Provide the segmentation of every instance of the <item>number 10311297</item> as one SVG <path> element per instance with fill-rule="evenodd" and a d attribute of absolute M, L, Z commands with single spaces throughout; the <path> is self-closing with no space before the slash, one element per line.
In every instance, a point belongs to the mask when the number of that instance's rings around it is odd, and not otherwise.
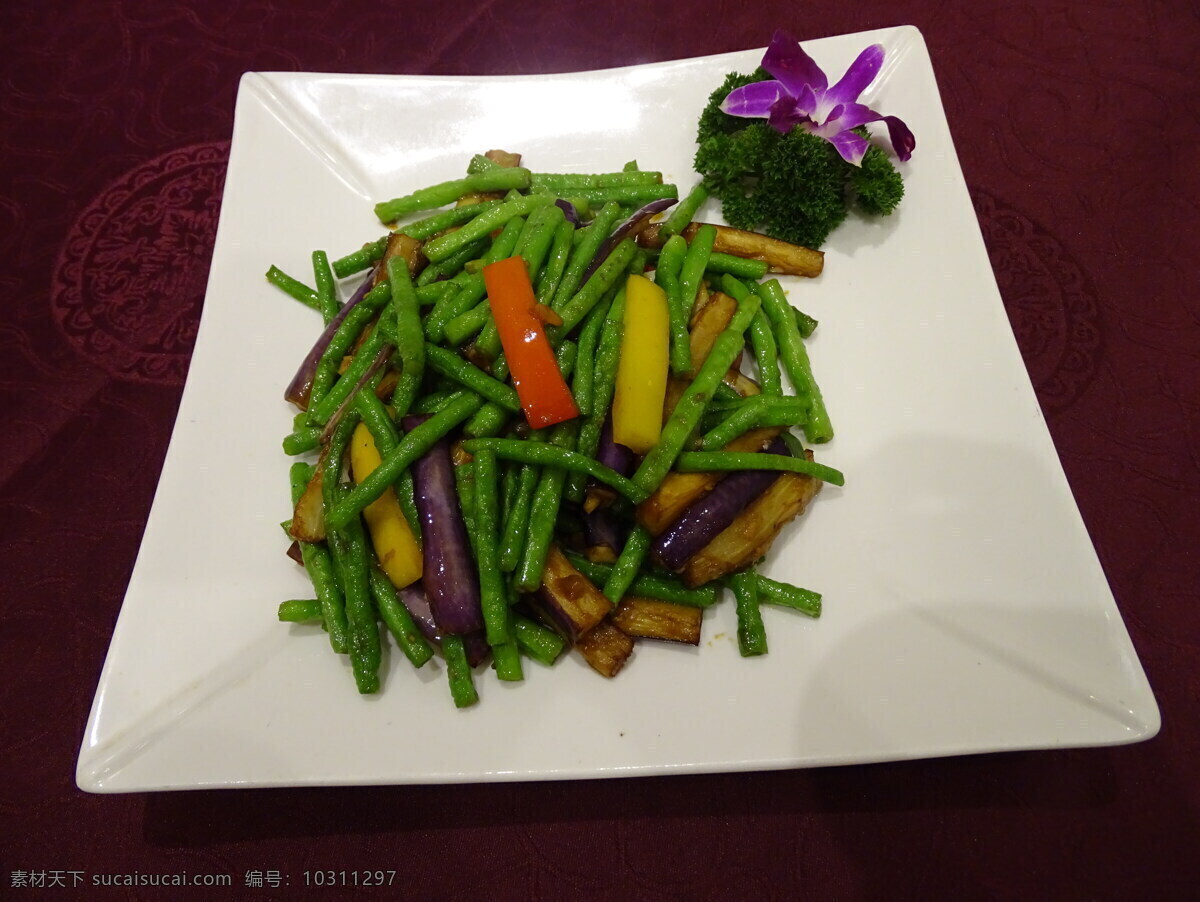
<path fill-rule="evenodd" d="M 393 870 L 329 870 L 303 870 L 304 885 L 311 886 L 345 887 L 350 886 L 393 886 L 397 871 Z"/>

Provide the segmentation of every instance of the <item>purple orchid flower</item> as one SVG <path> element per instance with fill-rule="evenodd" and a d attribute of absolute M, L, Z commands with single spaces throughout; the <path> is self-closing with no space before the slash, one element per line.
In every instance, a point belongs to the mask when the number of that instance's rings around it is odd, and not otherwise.
<path fill-rule="evenodd" d="M 915 138 L 904 122 L 897 117 L 881 115 L 856 100 L 875 79 L 883 63 L 884 49 L 878 43 L 863 50 L 841 79 L 831 89 L 825 74 L 794 38 L 782 31 L 777 30 L 762 60 L 762 66 L 775 79 L 750 84 L 731 91 L 720 107 L 726 114 L 740 117 L 767 118 L 771 127 L 784 134 L 797 126 L 830 142 L 847 162 L 859 166 L 868 148 L 868 141 L 852 130 L 869 122 L 882 121 L 886 123 L 892 148 L 901 161 L 908 161 L 915 146 Z"/>

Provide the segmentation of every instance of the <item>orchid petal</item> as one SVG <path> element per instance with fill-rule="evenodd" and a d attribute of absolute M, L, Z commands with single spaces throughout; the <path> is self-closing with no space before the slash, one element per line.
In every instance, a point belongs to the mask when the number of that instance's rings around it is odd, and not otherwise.
<path fill-rule="evenodd" d="M 900 119 L 894 116 L 885 116 L 881 119 L 886 123 L 889 133 L 889 138 L 893 148 L 899 160 L 904 161 L 909 160 L 915 147 L 915 138 L 908 126 Z"/>
<path fill-rule="evenodd" d="M 869 146 L 869 142 L 856 132 L 847 130 L 827 138 L 846 162 L 856 166 L 861 166 L 861 161 Z"/>
<path fill-rule="evenodd" d="M 800 111 L 806 115 L 814 118 L 820 104 L 820 100 L 816 95 L 811 87 L 805 85 L 795 96 L 795 101 L 796 109 Z"/>
<path fill-rule="evenodd" d="M 812 58 L 801 47 L 799 42 L 781 30 L 777 30 L 762 60 L 762 67 L 776 79 L 781 82 L 789 94 L 798 95 L 805 86 L 810 87 L 814 92 L 821 93 L 827 89 L 828 83 L 825 74 Z"/>
<path fill-rule="evenodd" d="M 884 48 L 880 45 L 875 43 L 862 51 L 843 76 L 826 94 L 827 100 L 833 104 L 854 102 L 874 80 L 881 68 L 884 58 Z"/>
<path fill-rule="evenodd" d="M 778 132 L 786 135 L 798 122 L 811 121 L 799 105 L 795 98 L 785 94 L 770 108 L 769 125 Z"/>
<path fill-rule="evenodd" d="M 840 116 L 836 120 L 832 119 L 825 123 L 826 127 L 834 125 L 843 130 L 849 130 L 871 122 L 881 121 L 885 123 L 888 129 L 890 142 L 897 157 L 902 161 L 908 161 L 915 146 L 915 138 L 905 123 L 897 117 L 882 115 L 862 104 L 850 103 L 845 105 Z M 825 133 L 815 132 L 825 137 L 832 137 Z"/>
<path fill-rule="evenodd" d="M 862 104 L 856 103 L 841 104 L 841 112 L 836 118 L 836 124 L 840 130 L 852 129 L 870 122 L 878 121 L 883 118 L 881 114 Z M 834 120 L 831 118 L 828 122 L 832 124 Z"/>
<path fill-rule="evenodd" d="M 778 81 L 764 81 L 749 84 L 731 91 L 721 104 L 721 110 L 729 115 L 743 117 L 767 117 L 773 105 L 782 97 L 787 97 L 786 88 Z"/>

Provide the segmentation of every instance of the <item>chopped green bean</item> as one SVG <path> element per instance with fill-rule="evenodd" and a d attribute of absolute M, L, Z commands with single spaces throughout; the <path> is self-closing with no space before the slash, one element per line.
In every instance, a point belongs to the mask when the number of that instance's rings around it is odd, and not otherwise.
<path fill-rule="evenodd" d="M 318 426 L 312 427 L 303 427 L 296 430 L 283 439 L 283 451 L 290 456 L 295 456 L 316 449 L 319 445 L 323 429 Z"/>
<path fill-rule="evenodd" d="M 478 702 L 478 695 L 474 684 L 472 671 L 466 656 L 463 638 L 460 636 L 448 635 L 442 638 L 442 651 L 445 660 L 450 691 L 456 707 L 461 708 L 468 707 Z"/>
<path fill-rule="evenodd" d="M 767 653 L 767 639 L 759 605 L 757 576 L 751 571 L 742 571 L 732 575 L 730 583 L 735 596 L 738 627 L 738 641 L 740 654 L 744 657 L 759 656 Z"/>
<path fill-rule="evenodd" d="M 317 296 L 317 292 L 285 273 L 273 264 L 266 273 L 267 280 L 281 289 L 291 297 L 315 310 L 322 311 L 321 303 Z"/>
<path fill-rule="evenodd" d="M 676 469 L 680 472 L 712 472 L 742 470 L 772 470 L 810 476 L 837 486 L 844 486 L 844 475 L 834 468 L 801 458 L 772 454 L 712 451 L 680 453 L 676 461 Z"/>
<path fill-rule="evenodd" d="M 802 338 L 808 339 L 815 330 L 819 322 L 807 314 L 793 307 L 793 310 L 798 330 Z"/>
<path fill-rule="evenodd" d="M 497 206 L 502 203 L 496 199 L 477 203 L 454 207 L 402 226 L 399 231 L 412 238 L 423 241 L 447 229 L 461 225 Z"/>
<path fill-rule="evenodd" d="M 545 189 L 561 194 L 572 193 L 584 189 L 658 185 L 663 181 L 661 172 L 636 170 L 610 173 L 551 173 L 535 172 L 531 173 L 530 184 L 533 189 Z"/>
<path fill-rule="evenodd" d="M 569 261 L 559 283 L 551 304 L 552 308 L 558 311 L 570 301 L 582 283 L 583 274 L 610 233 L 620 215 L 619 205 L 614 202 L 603 206 L 589 225 L 577 231 L 574 236 L 579 239 L 570 254 Z"/>
<path fill-rule="evenodd" d="M 351 275 L 365 270 L 382 258 L 386 252 L 389 236 L 386 235 L 376 241 L 365 245 L 361 248 L 332 262 L 331 266 L 335 276 L 341 280 Z"/>
<path fill-rule="evenodd" d="M 678 197 L 677 185 L 664 183 L 660 184 L 601 187 L 597 188 L 571 188 L 570 197 L 585 199 L 589 204 L 600 205 L 613 202 L 630 207 L 640 207 L 655 200 Z M 547 191 L 548 189 L 534 187 L 535 192 Z"/>
<path fill-rule="evenodd" d="M 716 227 L 706 223 L 698 229 L 688 246 L 679 276 L 680 294 L 680 304 L 688 319 L 694 311 L 700 283 L 714 244 L 717 233 Z"/>
<path fill-rule="evenodd" d="M 759 382 L 764 394 L 774 396 L 782 396 L 782 383 L 778 363 L 778 355 L 777 346 L 769 320 L 760 308 L 751 322 L 749 333 L 759 371 Z"/>
<path fill-rule="evenodd" d="M 394 339 L 401 365 L 401 374 L 392 398 L 395 418 L 400 418 L 407 414 L 420 391 L 426 362 L 419 303 L 406 263 L 398 258 L 391 258 L 387 264 L 395 329 Z"/>
<path fill-rule="evenodd" d="M 615 605 L 619 603 L 633 583 L 645 560 L 652 541 L 650 533 L 643 526 L 638 525 L 630 533 L 623 549 L 604 583 L 602 590 L 604 595 Z"/>
<path fill-rule="evenodd" d="M 381 286 L 368 292 L 358 304 L 350 310 L 330 340 L 317 366 L 309 397 L 309 423 L 315 422 L 311 415 L 312 408 L 319 403 L 336 379 L 343 360 L 360 334 L 390 297 L 390 288 Z"/>
<path fill-rule="evenodd" d="M 708 607 L 716 603 L 719 598 L 720 587 L 716 582 L 695 588 L 685 587 L 675 578 L 643 573 L 636 576 L 628 591 L 634 595 L 697 607 Z M 584 557 L 568 552 L 567 557 L 576 568 L 593 583 L 603 586 L 611 573 L 613 565 L 593 562 Z"/>
<path fill-rule="evenodd" d="M 433 649 L 421 633 L 410 613 L 402 602 L 394 586 L 385 574 L 375 566 L 371 566 L 369 572 L 371 593 L 381 617 L 403 653 L 414 667 L 421 668 L 433 655 Z"/>
<path fill-rule="evenodd" d="M 778 397 L 761 394 L 746 399 L 700 439 L 700 451 L 716 451 L 724 447 L 750 429 L 765 426 L 791 426 L 802 425 L 807 419 L 808 402 L 806 398 Z"/>
<path fill-rule="evenodd" d="M 486 399 L 514 413 L 521 410 L 520 401 L 515 388 L 492 377 L 454 352 L 433 344 L 425 344 L 425 358 L 429 367 L 439 373 L 470 389 Z"/>
<path fill-rule="evenodd" d="M 481 599 L 488 644 L 494 647 L 511 641 L 507 628 L 508 604 L 507 594 L 499 562 L 498 546 L 500 523 L 496 455 L 487 449 L 474 454 L 476 500 L 475 511 L 477 540 L 476 557 L 480 577 Z"/>
<path fill-rule="evenodd" d="M 412 213 L 447 205 L 468 194 L 529 188 L 529 171 L 518 167 L 496 169 L 469 175 L 465 178 L 444 182 L 424 188 L 405 196 L 376 204 L 375 213 L 380 222 L 387 224 Z"/>
<path fill-rule="evenodd" d="M 471 220 L 457 230 L 427 241 L 422 250 L 431 262 L 436 262 L 449 256 L 463 246 L 482 237 L 516 217 L 527 215 L 536 208 L 553 202 L 552 198 L 542 195 L 529 195 L 506 201 Z"/>
<path fill-rule="evenodd" d="M 672 235 L 663 246 L 655 270 L 655 281 L 664 291 L 668 303 L 670 334 L 670 371 L 677 376 L 684 376 L 690 373 L 692 368 L 688 322 L 689 316 L 683 300 L 680 276 L 688 248 L 686 241 L 680 235 Z"/>
<path fill-rule="evenodd" d="M 612 488 L 635 504 L 645 499 L 649 493 L 643 491 L 632 481 L 590 457 L 554 444 L 547 444 L 518 439 L 485 438 L 481 439 L 469 439 L 463 443 L 464 449 L 473 454 L 479 449 L 491 449 L 501 458 L 565 471 L 580 470 Z"/>
<path fill-rule="evenodd" d="M 708 191 L 702 181 L 697 183 L 667 218 L 663 223 L 660 229 L 660 235 L 664 238 L 669 238 L 682 232 L 692 221 L 698 209 L 708 197 Z"/>
<path fill-rule="evenodd" d="M 566 472 L 562 467 L 548 464 L 547 459 L 557 460 L 574 453 L 568 450 L 574 443 L 577 431 L 574 420 L 554 426 L 547 443 L 494 439 L 475 439 L 463 444 L 488 442 L 498 456 L 503 456 L 497 445 L 504 446 L 509 453 L 513 453 L 515 444 L 523 447 L 521 456 L 508 457 L 524 463 L 537 463 L 543 466 L 531 503 L 527 535 L 521 559 L 514 575 L 516 588 L 525 592 L 532 592 L 540 586 L 547 556 L 553 540 L 553 533 L 561 501 Z M 539 460 L 536 455 L 528 456 L 529 451 L 550 452 L 549 459 L 543 454 Z M 469 453 L 476 454 L 476 448 L 470 448 Z"/>
<path fill-rule="evenodd" d="M 625 292 L 622 286 L 617 292 L 606 314 L 594 360 L 591 406 L 591 413 L 585 417 L 580 427 L 577 450 L 588 457 L 595 457 L 598 450 L 604 422 L 608 415 L 614 392 L 623 331 Z M 582 500 L 587 484 L 587 473 L 577 472 L 569 476 L 565 494 L 568 499 L 577 503 Z"/>
<path fill-rule="evenodd" d="M 347 628 L 344 606 L 344 598 L 332 557 L 327 547 L 319 543 L 299 542 L 303 564 L 312 582 L 321 607 L 322 617 L 329 636 L 330 643 L 336 653 L 342 654 L 347 651 Z M 297 503 L 316 468 L 303 462 L 296 462 L 290 469 L 293 504 Z"/>
<path fill-rule="evenodd" d="M 564 273 L 573 245 L 573 240 L 576 230 L 571 222 L 564 220 L 556 227 L 553 241 L 544 267 L 537 281 L 535 294 L 539 303 L 550 305 Z"/>
<path fill-rule="evenodd" d="M 772 324 L 779 350 L 780 359 L 796 392 L 807 395 L 810 400 L 809 417 L 804 429 L 808 442 L 821 443 L 829 441 L 833 436 L 833 428 L 820 390 L 813 375 L 808 354 L 798 328 L 795 316 L 778 281 L 773 279 L 762 284 L 759 289 L 765 311 Z"/>
<path fill-rule="evenodd" d="M 822 596 L 815 592 L 771 579 L 759 573 L 757 579 L 758 598 L 760 602 L 779 606 L 788 607 L 815 618 L 820 617 L 822 606 Z"/>
<path fill-rule="evenodd" d="M 426 286 L 440 280 L 446 279 L 453 276 L 462 271 L 469 261 L 475 260 L 482 256 L 490 247 L 491 242 L 489 237 L 485 236 L 466 245 L 453 254 L 438 262 L 429 264 L 420 274 L 415 281 L 418 286 Z"/>
<path fill-rule="evenodd" d="M 316 599 L 295 599 L 281 602 L 278 609 L 278 621 L 287 622 L 301 623 L 321 620 L 322 614 L 320 601 Z"/>
<path fill-rule="evenodd" d="M 333 274 L 330 268 L 327 255 L 324 251 L 319 250 L 312 252 L 312 261 L 318 306 L 327 325 L 336 316 L 340 308 Z"/>
<path fill-rule="evenodd" d="M 560 340 L 570 333 L 613 286 L 620 280 L 637 251 L 637 247 L 632 238 L 624 238 L 613 250 L 606 260 L 598 266 L 583 286 L 562 307 L 557 310 L 563 321 L 562 325 L 554 328 L 551 335 L 552 341 Z"/>
<path fill-rule="evenodd" d="M 770 266 L 765 261 L 742 257 L 714 251 L 710 254 L 706 264 L 706 271 L 717 275 L 730 274 L 742 279 L 757 281 L 765 276 Z"/>
<path fill-rule="evenodd" d="M 545 666 L 550 666 L 555 662 L 565 647 L 565 640 L 555 632 L 523 616 L 515 615 L 513 619 L 513 629 L 518 645 L 527 655 Z"/>

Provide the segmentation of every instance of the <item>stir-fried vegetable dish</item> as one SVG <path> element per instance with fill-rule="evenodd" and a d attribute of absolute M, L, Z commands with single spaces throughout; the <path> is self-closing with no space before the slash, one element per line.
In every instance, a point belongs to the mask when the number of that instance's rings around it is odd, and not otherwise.
<path fill-rule="evenodd" d="M 283 449 L 292 457 L 289 553 L 312 579 L 313 596 L 281 603 L 279 620 L 320 624 L 336 654 L 346 654 L 359 692 L 379 690 L 383 642 L 390 638 L 415 668 L 441 655 L 456 705 L 472 705 L 486 660 L 499 680 L 520 681 L 529 660 L 548 666 L 572 649 L 603 676 L 613 677 L 647 639 L 699 644 L 705 611 L 730 596 L 735 606 L 741 655 L 767 652 L 762 606 L 780 605 L 819 617 L 820 595 L 770 578 L 756 567 L 790 521 L 803 514 L 824 484 L 842 485 L 841 473 L 815 460 L 812 448 L 832 439 L 832 423 L 810 364 L 807 341 L 817 323 L 791 306 L 778 276 L 819 276 L 822 253 L 755 233 L 694 220 L 706 196 L 701 185 L 680 200 L 677 187 L 631 163 L 621 172 L 592 174 L 531 172 L 514 153 L 492 151 L 472 158 L 464 176 L 375 205 L 387 232 L 338 260 L 314 251 L 312 287 L 272 266 L 267 279 L 320 315 L 325 325 L 284 392 L 298 412 Z"/>

